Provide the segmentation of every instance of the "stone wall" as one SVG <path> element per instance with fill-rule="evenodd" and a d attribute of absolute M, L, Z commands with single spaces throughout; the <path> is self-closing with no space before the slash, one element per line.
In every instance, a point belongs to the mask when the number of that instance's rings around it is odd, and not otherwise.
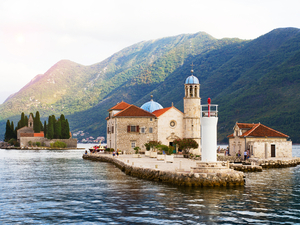
<path fill-rule="evenodd" d="M 243 173 L 236 173 L 238 172 L 230 173 L 188 173 L 182 172 L 163 171 L 155 169 L 135 167 L 127 164 L 116 159 L 111 157 L 98 154 L 91 155 L 89 154 L 84 154 L 82 159 L 87 159 L 92 160 L 112 163 L 113 164 L 128 175 L 148 180 L 169 183 L 180 186 L 201 186 L 199 187 L 208 186 L 212 187 L 215 186 L 242 186 L 245 182 Z"/>
<path fill-rule="evenodd" d="M 135 146 L 137 146 L 141 148 L 141 152 L 147 151 L 146 150 L 144 146 L 144 144 L 152 140 L 157 140 L 157 119 L 148 117 L 144 118 L 138 117 L 140 118 L 133 117 L 131 118 L 127 117 L 124 117 L 116 119 L 115 128 L 117 138 L 115 146 L 116 147 L 112 146 L 112 147 L 121 151 L 131 152 L 135 152 L 134 151 L 131 145 L 132 142 L 135 142 Z M 130 126 L 139 126 L 139 132 L 127 132 L 127 127 Z M 141 133 L 141 128 L 145 127 L 145 133 Z M 152 127 L 153 131 L 152 133 L 149 133 L 149 128 Z"/>
<path fill-rule="evenodd" d="M 231 155 L 235 155 L 238 153 L 239 149 L 242 156 L 243 156 L 244 151 L 248 149 L 249 147 L 251 154 L 253 157 L 262 158 L 270 158 L 271 156 L 271 145 L 275 145 L 275 153 L 276 153 L 275 157 L 277 158 L 281 158 L 292 157 L 292 141 L 287 141 L 286 138 L 267 138 L 269 137 L 263 138 L 243 138 L 235 137 L 229 139 L 229 145 L 230 153 Z"/>
<path fill-rule="evenodd" d="M 34 142 L 40 142 L 41 144 L 44 143 L 46 147 L 50 147 L 50 143 L 55 143 L 56 141 L 60 141 L 65 143 L 67 144 L 67 148 L 77 148 L 77 139 L 71 139 L 73 138 L 67 139 L 51 139 L 51 140 L 46 138 L 40 137 L 21 137 L 20 140 L 20 146 L 21 148 L 28 147 L 28 143 L 29 141 Z"/>
<path fill-rule="evenodd" d="M 158 118 L 158 140 L 162 142 L 162 144 L 169 146 L 169 142 L 173 142 L 176 138 L 183 138 L 183 113 L 177 109 L 173 107 L 163 114 Z M 175 125 L 176 126 L 170 126 L 171 121 L 174 121 Z"/>
<path fill-rule="evenodd" d="M 193 150 L 193 154 L 195 154 L 200 155 L 201 153 L 201 129 L 200 131 L 201 123 L 200 117 L 201 109 L 201 99 L 196 97 L 188 98 L 185 97 L 184 100 L 184 128 L 183 126 L 184 132 L 184 138 L 193 138 L 198 144 L 198 149 Z"/>

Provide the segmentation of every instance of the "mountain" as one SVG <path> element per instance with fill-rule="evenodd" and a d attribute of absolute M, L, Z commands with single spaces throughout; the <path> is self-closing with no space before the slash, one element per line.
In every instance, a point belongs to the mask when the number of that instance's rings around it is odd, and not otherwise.
<path fill-rule="evenodd" d="M 186 77 L 190 75 L 191 64 L 194 64 L 195 75 L 199 78 L 201 85 L 200 94 L 204 105 L 209 96 L 212 100 L 212 104 L 219 104 L 218 141 L 227 142 L 226 136 L 230 134 L 236 121 L 241 122 L 260 122 L 289 135 L 294 142 L 300 142 L 299 96 L 300 62 L 300 33 L 298 28 L 281 28 L 272 31 L 253 40 L 227 39 L 216 39 L 205 33 L 188 34 L 142 42 L 124 49 L 101 62 L 90 66 L 85 66 L 66 60 L 62 60 L 49 69 L 45 74 L 39 75 L 18 92 L 5 101 L 0 107 L 0 132 L 4 133 L 5 124 L 7 119 L 18 120 L 22 111 L 26 114 L 39 110 L 41 117 L 46 117 L 50 114 L 59 115 L 63 112 L 70 123 L 71 131 L 84 130 L 95 136 L 105 135 L 107 110 L 118 102 L 123 101 L 139 106 L 150 100 L 150 95 L 154 94 L 154 100 L 166 107 L 171 106 L 172 101 L 178 109 L 183 110 L 183 85 Z"/>

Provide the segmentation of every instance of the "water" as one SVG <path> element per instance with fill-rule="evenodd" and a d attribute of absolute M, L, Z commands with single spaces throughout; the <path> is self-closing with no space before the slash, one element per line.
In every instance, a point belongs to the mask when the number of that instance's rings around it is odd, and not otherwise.
<path fill-rule="evenodd" d="M 90 161 L 81 159 L 84 150 L 53 151 L 28 151 L 6 150 L 0 149 L 0 224 L 216 224 L 291 224 L 300 223 L 300 166 L 292 168 L 276 169 L 270 169 L 260 173 L 246 173 L 246 183 L 245 187 L 225 188 L 183 188 L 155 182 L 142 180 L 128 176 L 110 164 Z M 300 147 L 294 145 L 293 152 L 294 156 L 300 156 Z"/>

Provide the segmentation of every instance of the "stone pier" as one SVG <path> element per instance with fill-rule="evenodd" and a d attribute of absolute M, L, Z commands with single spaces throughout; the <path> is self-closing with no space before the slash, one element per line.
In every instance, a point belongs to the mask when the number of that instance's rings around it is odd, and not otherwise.
<path fill-rule="evenodd" d="M 226 168 L 219 165 L 217 170 L 213 170 L 213 169 L 206 171 L 201 170 L 199 162 L 184 158 L 174 158 L 174 163 L 166 163 L 162 161 L 159 161 L 155 158 L 146 157 L 143 154 L 141 158 L 135 158 L 131 155 L 121 155 L 118 157 L 114 157 L 110 155 L 100 154 L 84 154 L 82 159 L 85 159 L 111 163 L 117 167 L 128 175 L 139 178 L 149 180 L 168 183 L 180 186 L 197 186 L 201 187 L 208 186 L 212 187 L 217 186 L 241 186 L 245 184 L 244 174 L 242 172 L 234 171 L 227 166 Z"/>

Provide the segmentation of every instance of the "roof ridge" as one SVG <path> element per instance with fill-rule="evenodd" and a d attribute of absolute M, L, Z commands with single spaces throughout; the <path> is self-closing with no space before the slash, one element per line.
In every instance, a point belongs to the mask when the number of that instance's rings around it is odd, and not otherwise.
<path fill-rule="evenodd" d="M 254 125 L 251 129 L 247 131 L 249 133 L 246 135 L 244 135 L 244 137 L 247 136 L 259 127 L 260 124 L 261 126 L 260 122 L 259 124 L 254 124 Z M 245 133 L 246 133 L 246 132 L 245 131 Z"/>
<path fill-rule="evenodd" d="M 121 116 L 125 116 L 126 118 L 126 115 L 120 115 L 123 113 L 127 114 L 126 113 L 126 111 L 130 109 L 131 108 L 135 108 L 131 110 L 133 110 L 145 113 L 145 114 L 141 116 L 143 117 L 147 116 L 149 117 L 153 117 L 157 118 L 155 117 L 157 116 L 152 113 L 148 112 L 148 111 L 141 108 L 133 104 L 130 105 L 123 110 L 115 114 L 113 117 L 119 116 L 123 117 Z M 138 115 L 137 115 L 132 115 L 130 116 L 139 117 Z M 130 111 L 129 112 L 130 114 Z"/>
<path fill-rule="evenodd" d="M 112 116 L 114 117 L 120 113 L 128 109 L 130 107 L 134 105 L 132 104 L 128 106 L 124 109 L 119 112 L 118 112 Z"/>

